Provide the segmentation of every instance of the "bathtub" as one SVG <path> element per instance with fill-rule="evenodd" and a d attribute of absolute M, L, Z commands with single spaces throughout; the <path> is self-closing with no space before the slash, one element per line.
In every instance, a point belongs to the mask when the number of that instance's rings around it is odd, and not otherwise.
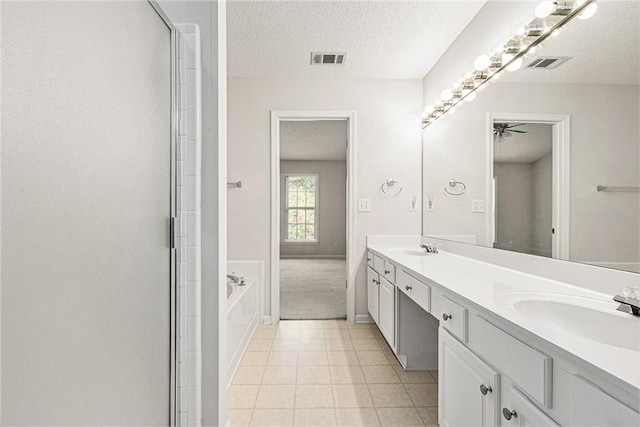
<path fill-rule="evenodd" d="M 258 304 L 257 278 L 246 277 L 245 280 L 246 285 L 242 286 L 235 284 L 230 280 L 227 281 L 227 387 L 231 386 L 230 385 L 251 337 L 256 329 L 258 321 Z"/>

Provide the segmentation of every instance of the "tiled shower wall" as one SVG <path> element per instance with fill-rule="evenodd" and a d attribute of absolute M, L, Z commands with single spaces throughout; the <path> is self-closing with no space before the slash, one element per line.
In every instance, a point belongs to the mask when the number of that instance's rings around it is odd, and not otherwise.
<path fill-rule="evenodd" d="M 180 427 L 201 425 L 201 312 L 200 301 L 201 273 L 200 226 L 201 222 L 200 191 L 201 163 L 200 159 L 201 147 L 201 95 L 200 30 L 196 24 L 177 24 L 178 42 L 176 73 L 178 87 L 177 94 L 178 124 L 177 164 L 178 244 L 177 258 L 178 262 L 179 310 L 179 334 L 178 397 L 179 423 Z"/>

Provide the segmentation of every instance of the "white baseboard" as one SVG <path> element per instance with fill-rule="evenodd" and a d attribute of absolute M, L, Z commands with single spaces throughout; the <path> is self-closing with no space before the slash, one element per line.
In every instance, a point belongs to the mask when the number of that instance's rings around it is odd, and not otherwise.
<path fill-rule="evenodd" d="M 272 323 L 271 320 L 271 316 L 263 316 L 262 321 L 261 323 L 263 324 L 267 324 L 267 325 Z"/>
<path fill-rule="evenodd" d="M 355 323 L 374 323 L 373 320 L 369 314 L 357 314 L 355 317 Z"/>

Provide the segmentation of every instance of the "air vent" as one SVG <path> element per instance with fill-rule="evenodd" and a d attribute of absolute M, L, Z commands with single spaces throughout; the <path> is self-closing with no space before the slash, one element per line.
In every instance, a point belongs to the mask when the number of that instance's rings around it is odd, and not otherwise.
<path fill-rule="evenodd" d="M 344 65 L 346 58 L 346 53 L 331 53 L 311 52 L 311 65 Z"/>
<path fill-rule="evenodd" d="M 530 61 L 526 68 L 533 69 L 555 69 L 564 63 L 571 59 L 571 57 L 538 57 Z"/>

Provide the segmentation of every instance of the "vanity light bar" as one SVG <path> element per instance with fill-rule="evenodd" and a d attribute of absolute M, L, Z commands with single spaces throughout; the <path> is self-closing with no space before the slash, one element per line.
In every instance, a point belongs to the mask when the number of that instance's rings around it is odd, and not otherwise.
<path fill-rule="evenodd" d="M 449 88 L 442 91 L 440 101 L 432 106 L 427 107 L 422 118 L 422 127 L 425 128 L 447 113 L 452 113 L 458 104 L 475 99 L 477 91 L 481 90 L 493 79 L 497 79 L 504 70 L 513 72 L 520 68 L 525 57 L 535 52 L 541 43 L 559 30 L 574 18 L 587 19 L 595 13 L 597 9 L 596 0 L 577 0 L 573 2 L 542 1 L 535 11 L 536 18 L 520 30 L 496 52 L 490 55 L 479 55 L 474 62 L 474 71 L 467 74 L 460 83 L 455 84 L 453 88 Z"/>

